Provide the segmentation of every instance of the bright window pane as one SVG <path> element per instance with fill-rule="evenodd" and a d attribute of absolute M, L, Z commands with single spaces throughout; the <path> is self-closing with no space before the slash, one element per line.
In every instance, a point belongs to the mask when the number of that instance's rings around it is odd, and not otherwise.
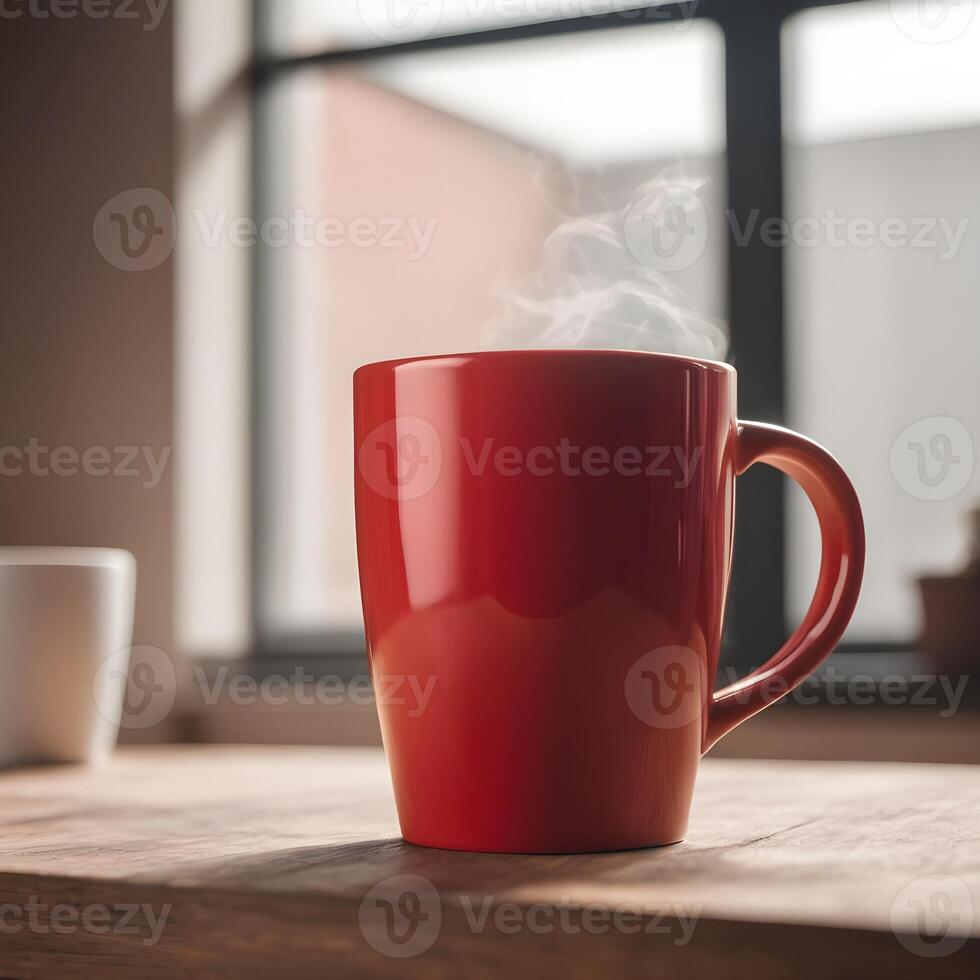
<path fill-rule="evenodd" d="M 811 11 L 791 19 L 784 30 L 785 81 L 786 209 L 793 243 L 787 249 L 788 392 L 791 424 L 829 446 L 852 477 L 862 500 L 868 532 L 868 561 L 861 601 L 847 638 L 854 641 L 915 640 L 919 620 L 916 576 L 954 568 L 965 559 L 965 511 L 976 502 L 980 481 L 971 461 L 980 423 L 977 371 L 980 360 L 980 237 L 980 187 L 976 178 L 980 149 L 980 21 L 942 19 L 961 17 L 957 5 L 857 3 Z M 809 600 L 819 558 L 817 528 L 806 503 L 793 492 L 788 543 L 791 614 L 798 619 Z"/>
<path fill-rule="evenodd" d="M 266 389 L 259 519 L 261 531 L 260 616 L 268 634 L 317 636 L 357 628 L 360 618 L 353 532 L 351 374 L 363 362 L 400 356 L 479 349 L 490 345 L 486 326 L 501 310 L 501 297 L 538 271 L 544 240 L 557 225 L 576 215 L 626 207 L 637 187 L 666 169 L 704 181 L 701 195 L 714 227 L 722 226 L 724 197 L 723 42 L 716 26 L 696 21 L 685 30 L 656 26 L 394 56 L 343 69 L 310 68 L 284 75 L 265 104 L 265 215 L 288 218 L 300 212 L 314 222 L 329 221 L 324 239 L 311 245 L 292 240 L 262 250 L 264 348 L 260 368 Z M 711 235 L 698 262 L 667 276 L 699 315 L 724 318 L 724 239 Z"/>

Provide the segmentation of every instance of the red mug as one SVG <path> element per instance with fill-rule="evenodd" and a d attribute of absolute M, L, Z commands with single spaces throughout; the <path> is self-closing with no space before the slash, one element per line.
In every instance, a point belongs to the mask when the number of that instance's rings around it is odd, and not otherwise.
<path fill-rule="evenodd" d="M 368 364 L 354 374 L 356 479 L 355 494 L 359 570 L 370 665 L 403 837 L 416 845 L 485 852 L 562 853 L 633 848 L 677 842 L 686 829 L 699 759 L 722 735 L 804 680 L 827 656 L 843 633 L 858 598 L 864 563 L 864 532 L 859 503 L 849 479 L 827 451 L 793 431 L 736 419 L 736 372 L 725 364 L 685 357 L 623 351 L 537 350 L 436 356 Z M 820 518 L 823 552 L 815 597 L 800 627 L 772 659 L 741 681 L 713 693 L 732 558 L 735 477 L 757 462 L 766 462 L 798 481 Z"/>

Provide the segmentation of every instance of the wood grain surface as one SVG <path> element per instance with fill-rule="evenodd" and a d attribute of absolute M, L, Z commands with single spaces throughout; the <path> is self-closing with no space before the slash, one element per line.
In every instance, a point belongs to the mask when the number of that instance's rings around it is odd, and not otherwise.
<path fill-rule="evenodd" d="M 621 853 L 563 856 L 480 855 L 417 848 L 400 841 L 384 758 L 376 748 L 163 747 L 122 749 L 104 769 L 49 767 L 0 773 L 0 977 L 152 977 L 385 976 L 533 975 L 592 976 L 694 976 L 724 970 L 726 976 L 863 976 L 887 970 L 893 977 L 980 975 L 980 766 L 707 760 L 702 767 L 688 840 L 670 847 Z"/>

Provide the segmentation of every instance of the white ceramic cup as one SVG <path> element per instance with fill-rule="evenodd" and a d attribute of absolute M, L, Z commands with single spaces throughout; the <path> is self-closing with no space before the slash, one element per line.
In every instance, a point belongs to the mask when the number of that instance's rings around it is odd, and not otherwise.
<path fill-rule="evenodd" d="M 136 561 L 129 551 L 101 548 L 0 548 L 0 766 L 33 762 L 100 762 L 109 755 L 116 741 L 123 704 L 123 685 L 116 684 L 102 666 L 110 657 L 123 667 L 131 645 L 136 581 Z"/>

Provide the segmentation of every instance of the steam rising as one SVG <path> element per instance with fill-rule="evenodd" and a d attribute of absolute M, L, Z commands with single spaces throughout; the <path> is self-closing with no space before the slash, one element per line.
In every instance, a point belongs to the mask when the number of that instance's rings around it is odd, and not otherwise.
<path fill-rule="evenodd" d="M 523 289 L 506 296 L 503 312 L 487 326 L 487 343 L 496 348 L 578 348 L 627 349 L 724 359 L 728 338 L 721 323 L 696 313 L 685 305 L 683 292 L 654 266 L 657 254 L 636 246 L 637 228 L 644 234 L 677 235 L 677 216 L 684 220 L 683 201 L 692 199 L 701 183 L 684 178 L 660 177 L 637 188 L 626 208 L 566 220 L 545 240 L 541 271 Z M 706 234 L 705 226 L 692 232 Z"/>

